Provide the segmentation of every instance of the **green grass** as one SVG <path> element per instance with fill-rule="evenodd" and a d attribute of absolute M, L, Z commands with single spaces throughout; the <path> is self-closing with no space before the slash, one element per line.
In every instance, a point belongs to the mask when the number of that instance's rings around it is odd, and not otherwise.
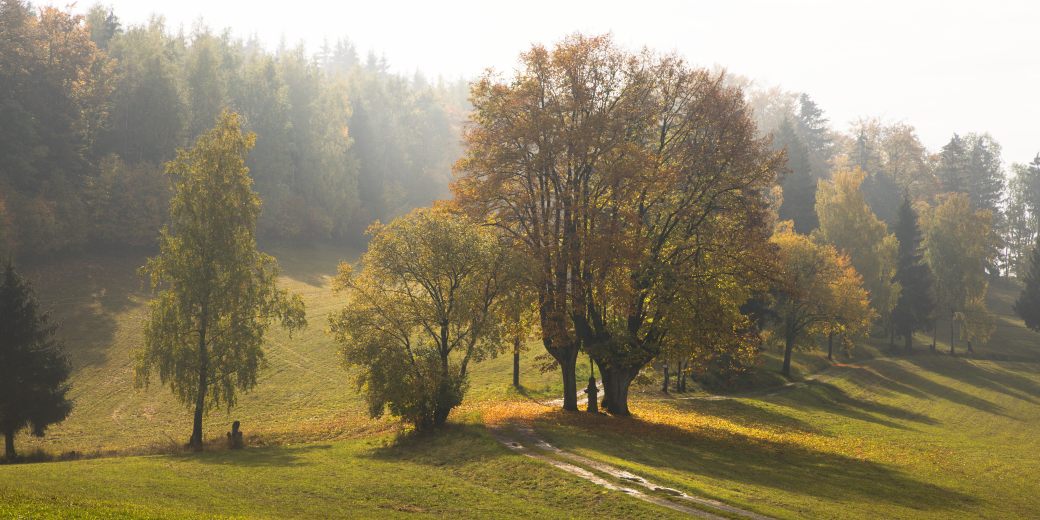
<path fill-rule="evenodd" d="M 560 473 L 546 465 L 509 452 L 493 440 L 479 426 L 456 425 L 438 436 L 397 440 L 382 435 L 366 439 L 181 455 L 143 456 L 0 467 L 0 517 L 154 517 L 201 518 L 246 516 L 250 517 L 363 518 L 411 517 L 525 518 L 674 518 L 675 514 Z"/>
<path fill-rule="evenodd" d="M 543 351 L 535 341 L 523 356 L 523 393 L 510 388 L 511 354 L 473 365 L 467 403 L 455 416 L 450 431 L 429 438 L 398 437 L 394 421 L 368 419 L 363 401 L 325 331 L 327 315 L 340 305 L 327 283 L 339 260 L 356 258 L 356 250 L 325 248 L 274 248 L 284 270 L 282 284 L 305 295 L 311 328 L 291 339 L 277 330 L 266 345 L 269 367 L 231 413 L 215 412 L 207 418 L 207 437 L 219 439 L 236 418 L 255 446 L 239 452 L 175 453 L 190 431 L 190 413 L 161 386 L 134 390 L 131 351 L 140 345 L 147 295 L 135 273 L 143 255 L 92 256 L 28 269 L 44 304 L 53 309 L 74 364 L 73 389 L 75 412 L 41 439 L 19 436 L 20 450 L 145 453 L 159 450 L 167 454 L 0 466 L 0 516 L 154 517 L 215 516 L 277 517 L 434 515 L 468 517 L 662 517 L 667 511 L 594 486 L 499 447 L 480 427 L 482 403 L 522 402 L 558 396 L 559 372 L 540 373 L 534 358 Z M 628 420 L 540 411 L 535 417 L 538 433 L 560 447 L 637 472 L 663 484 L 781 518 L 922 518 L 1035 517 L 1040 505 L 1035 489 L 1040 461 L 1040 336 L 1025 329 L 1010 309 L 1019 288 L 1000 281 L 991 290 L 990 306 L 999 319 L 994 339 L 971 358 L 946 356 L 949 326 L 939 323 L 938 355 L 927 351 L 930 335 L 918 335 L 915 355 L 892 354 L 884 338 L 873 338 L 830 364 L 821 351 L 795 353 L 796 386 L 781 388 L 776 352 L 768 352 L 749 389 L 738 389 L 731 400 L 707 400 L 704 392 L 668 397 L 651 386 L 637 393 L 632 407 L 636 417 Z M 582 357 L 579 378 L 587 377 L 587 362 Z"/>
<path fill-rule="evenodd" d="M 21 451 L 40 449 L 56 454 L 68 451 L 88 452 L 137 451 L 183 444 L 190 435 L 191 415 L 156 378 L 148 388 L 134 388 L 132 352 L 143 344 L 142 328 L 147 316 L 148 293 L 136 271 L 146 258 L 142 254 L 88 255 L 27 270 L 43 305 L 51 310 L 74 366 L 71 395 L 76 405 L 69 419 L 51 428 L 42 440 L 23 434 L 16 440 Z M 309 328 L 291 338 L 285 332 L 273 328 L 265 346 L 268 363 L 253 391 L 241 395 L 237 406 L 229 413 L 221 409 L 207 416 L 205 436 L 221 438 L 233 420 L 241 420 L 244 431 L 256 441 L 272 442 L 350 438 L 390 429 L 391 422 L 369 420 L 366 407 L 349 373 L 342 367 L 334 341 L 326 332 L 328 315 L 340 307 L 340 297 L 332 291 L 328 281 L 341 260 L 356 260 L 358 251 L 348 248 L 324 247 L 290 248 L 273 248 L 283 270 L 282 285 L 304 296 L 307 309 Z M 511 354 L 474 366 L 469 400 L 499 399 L 511 394 Z M 531 359 L 541 351 L 531 347 L 524 354 L 522 380 L 532 396 L 551 395 L 559 385 L 556 373 L 540 374 Z"/>
<path fill-rule="evenodd" d="M 637 417 L 629 422 L 599 418 L 595 420 L 552 414 L 541 419 L 539 431 L 557 446 L 640 473 L 684 490 L 716 498 L 779 518 L 1032 518 L 1040 511 L 1040 496 L 1036 492 L 1040 464 L 1040 358 L 1040 335 L 1027 331 L 999 302 L 1014 300 L 1015 286 L 995 287 L 993 308 L 1004 324 L 988 346 L 976 348 L 982 360 L 928 353 L 922 345 L 931 338 L 919 337 L 918 352 L 909 356 L 878 357 L 833 366 L 800 385 L 759 395 L 719 401 L 644 395 L 634 406 Z M 940 329 L 939 352 L 947 349 Z"/>

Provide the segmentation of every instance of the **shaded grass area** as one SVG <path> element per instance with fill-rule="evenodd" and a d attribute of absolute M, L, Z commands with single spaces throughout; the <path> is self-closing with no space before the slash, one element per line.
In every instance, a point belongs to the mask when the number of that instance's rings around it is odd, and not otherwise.
<path fill-rule="evenodd" d="M 70 517 L 211 518 L 219 516 L 341 518 L 448 517 L 481 518 L 673 518 L 676 514 L 618 493 L 605 493 L 598 487 L 511 452 L 493 441 L 479 425 L 455 425 L 441 435 L 423 438 L 378 436 L 367 439 L 192 454 L 118 458 L 44 464 L 0 466 L 0 517 Z"/>
<path fill-rule="evenodd" d="M 947 356 L 920 355 L 904 359 L 882 359 L 835 367 L 810 381 L 758 397 L 717 400 L 645 397 L 635 403 L 635 419 L 623 420 L 552 412 L 538 419 L 538 431 L 557 446 L 661 480 L 687 492 L 703 494 L 778 517 L 851 518 L 899 517 L 962 518 L 1031 518 L 1040 510 L 1040 497 L 1034 491 L 1040 463 L 1035 455 L 1040 449 L 1040 405 L 1040 372 L 1037 364 L 951 358 Z"/>

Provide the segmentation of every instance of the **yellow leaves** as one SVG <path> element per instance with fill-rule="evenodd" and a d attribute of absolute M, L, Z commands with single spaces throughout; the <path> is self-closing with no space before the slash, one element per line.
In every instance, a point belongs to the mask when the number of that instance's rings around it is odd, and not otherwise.
<path fill-rule="evenodd" d="M 348 262 L 339 262 L 337 269 L 337 274 L 333 280 L 333 289 L 337 292 L 346 290 L 350 287 L 354 273 L 354 267 Z"/>
<path fill-rule="evenodd" d="M 830 181 L 820 181 L 817 195 L 816 208 L 820 223 L 819 238 L 849 255 L 851 261 L 863 278 L 865 287 L 869 290 L 871 303 L 880 315 L 888 316 L 898 300 L 899 287 L 892 280 L 895 274 L 898 243 L 893 234 L 887 232 L 886 225 L 874 215 L 865 200 L 860 188 L 866 174 L 858 168 L 836 172 Z"/>
<path fill-rule="evenodd" d="M 983 299 L 989 286 L 985 269 L 995 253 L 998 238 L 992 227 L 992 217 L 989 211 L 972 209 L 968 196 L 959 193 L 947 195 L 935 208 L 923 208 L 921 221 L 924 234 L 925 256 L 935 276 L 937 299 L 947 309 L 961 309 Z"/>
<path fill-rule="evenodd" d="M 963 309 L 954 314 L 954 320 L 960 324 L 960 337 L 964 340 L 977 345 L 988 342 L 996 327 L 995 317 L 986 308 L 984 299 L 972 298 L 965 303 Z"/>
<path fill-rule="evenodd" d="M 672 401 L 637 400 L 632 406 L 633 418 L 621 421 L 602 416 L 562 412 L 558 408 L 531 401 L 491 402 L 478 405 L 484 423 L 490 427 L 499 427 L 514 424 L 534 424 L 536 428 L 566 426 L 589 430 L 606 431 L 634 438 L 684 442 L 705 439 L 731 444 L 736 448 L 753 444 L 762 449 L 777 450 L 804 450 L 808 452 L 840 454 L 853 459 L 896 461 L 907 455 L 900 450 L 852 436 L 839 436 L 747 420 L 732 420 L 725 415 L 700 411 L 697 404 L 687 403 L 682 404 Z M 760 403 L 752 406 L 768 406 Z"/>

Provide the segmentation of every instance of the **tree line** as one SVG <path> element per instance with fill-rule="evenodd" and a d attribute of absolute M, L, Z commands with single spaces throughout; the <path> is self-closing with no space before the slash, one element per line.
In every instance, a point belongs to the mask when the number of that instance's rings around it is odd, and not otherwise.
<path fill-rule="evenodd" d="M 522 54 L 515 74 L 505 77 L 490 71 L 470 86 L 472 108 L 449 198 L 369 228 L 369 248 L 357 264 L 342 263 L 333 288 L 343 296 L 344 308 L 329 316 L 329 330 L 375 417 L 389 411 L 423 430 L 439 427 L 464 399 L 469 364 L 511 349 L 516 357 L 528 337 L 536 337 L 562 380 L 564 410 L 578 411 L 576 365 L 582 353 L 591 360 L 603 386 L 602 409 L 615 416 L 630 416 L 630 389 L 638 376 L 670 365 L 683 388 L 688 377 L 730 383 L 756 368 L 766 348 L 783 352 L 782 374 L 790 377 L 792 353 L 803 348 L 851 349 L 856 340 L 871 333 L 912 352 L 915 332 L 930 331 L 934 351 L 940 320 L 948 321 L 950 354 L 959 342 L 970 350 L 990 339 L 995 321 L 984 302 L 993 277 L 1024 274 L 1026 285 L 1016 309 L 1030 328 L 1040 327 L 1040 252 L 1023 272 L 1009 262 L 1008 230 L 1015 219 L 1033 221 L 1027 172 L 1023 174 L 1022 215 L 1014 216 L 1007 200 L 999 145 L 986 135 L 955 136 L 938 154 L 929 154 L 908 125 L 883 126 L 875 121 L 858 121 L 849 135 L 833 132 L 809 96 L 771 95 L 768 104 L 726 73 L 695 67 L 673 54 L 624 50 L 609 37 L 574 34 L 550 48 L 537 44 Z M 251 388 L 264 364 L 263 335 L 274 322 L 293 331 L 307 325 L 302 300 L 276 287 L 277 262 L 256 250 L 262 192 L 251 189 L 261 136 L 246 130 L 246 116 L 223 110 L 213 126 L 164 165 L 174 191 L 158 240 L 160 252 L 141 269 L 153 288 L 150 318 L 137 360 L 139 384 L 156 374 L 195 415 L 190 445 L 201 449 L 203 415 L 214 406 L 233 407 L 237 393 Z M 47 425 L 63 414 L 11 415 L 15 427 Z M 42 332 L 14 346 L 50 352 L 53 345 Z M 62 395 L 63 376 L 47 387 Z M 1035 227 L 1022 230 L 1026 239 L 1036 241 Z"/>
<path fill-rule="evenodd" d="M 209 127 L 225 107 L 240 113 L 245 128 L 259 136 L 247 164 L 266 207 L 257 225 L 261 237 L 280 240 L 357 239 L 372 219 L 387 219 L 446 195 L 452 160 L 458 155 L 458 127 L 467 109 L 464 82 L 428 81 L 420 75 L 405 77 L 390 72 L 385 60 L 371 53 L 364 59 L 347 39 L 325 43 L 315 55 L 306 54 L 302 46 L 265 50 L 255 38 L 242 40 L 198 23 L 190 32 L 170 30 L 159 16 L 142 25 L 124 26 L 113 11 L 96 5 L 83 17 L 52 7 L 34 8 L 23 0 L 1 0 L 0 5 L 0 195 L 0 254 L 33 257 L 75 251 L 88 245 L 154 247 L 172 191 L 162 165 Z"/>

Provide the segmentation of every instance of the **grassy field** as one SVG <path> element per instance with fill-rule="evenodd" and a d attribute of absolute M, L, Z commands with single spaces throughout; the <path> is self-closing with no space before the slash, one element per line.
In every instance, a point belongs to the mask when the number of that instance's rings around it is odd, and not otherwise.
<path fill-rule="evenodd" d="M 75 363 L 73 415 L 41 440 L 19 437 L 20 450 L 145 452 L 164 449 L 167 454 L 0 466 L 0 516 L 154 517 L 211 516 L 279 517 L 433 515 L 471 517 L 668 517 L 672 512 L 593 485 L 506 450 L 491 439 L 481 423 L 506 417 L 532 421 L 538 434 L 560 448 L 637 473 L 680 490 L 780 518 L 1028 518 L 1040 515 L 1040 498 L 1035 491 L 1040 462 L 1040 336 L 1026 330 L 1009 309 L 1018 288 L 998 282 L 992 290 L 991 307 L 999 319 L 994 339 L 971 359 L 927 352 L 930 337 L 920 336 L 914 355 L 889 354 L 880 339 L 857 347 L 850 359 L 841 354 L 833 365 L 819 352 L 796 353 L 797 384 L 786 386 L 772 374 L 777 357 L 767 355 L 754 391 L 721 397 L 699 392 L 669 396 L 650 388 L 639 392 L 632 407 L 637 417 L 626 420 L 561 413 L 533 401 L 556 394 L 558 373 L 540 374 L 532 358 L 541 352 L 536 345 L 524 355 L 524 396 L 509 388 L 511 355 L 481 363 L 473 368 L 470 395 L 447 433 L 420 439 L 398 433 L 392 421 L 370 419 L 325 330 L 325 318 L 338 304 L 326 283 L 338 260 L 357 256 L 349 249 L 274 249 L 284 268 L 283 283 L 306 296 L 311 327 L 301 336 L 272 335 L 268 348 L 269 365 L 256 388 L 228 415 L 220 411 L 208 417 L 207 436 L 221 437 L 231 419 L 240 419 L 255 447 L 239 452 L 214 451 L 197 456 L 172 452 L 190 433 L 189 413 L 161 386 L 134 390 L 130 352 L 139 345 L 146 295 L 134 273 L 141 256 L 89 257 L 32 271 L 42 300 L 53 308 Z M 940 323 L 938 351 L 945 352 L 948 328 Z"/>
<path fill-rule="evenodd" d="M 141 346 L 143 324 L 147 316 L 148 293 L 136 273 L 145 256 L 137 255 L 90 256 L 28 270 L 43 306 L 50 308 L 75 368 L 71 395 L 76 405 L 69 419 L 51 428 L 42 440 L 20 435 L 17 443 L 23 451 L 41 449 L 50 452 L 136 451 L 185 443 L 191 431 L 191 413 L 155 380 L 149 388 L 134 388 L 132 351 Z M 309 327 L 291 338 L 283 331 L 273 328 L 265 347 L 268 363 L 254 391 L 243 395 L 231 414 L 219 410 L 207 417 L 206 437 L 222 437 L 233 420 L 240 420 L 246 433 L 265 442 L 350 438 L 391 429 L 391 422 L 370 420 L 359 392 L 341 364 L 333 340 L 326 332 L 328 315 L 339 307 L 339 298 L 328 285 L 339 261 L 356 259 L 357 251 L 347 248 L 274 248 L 283 270 L 282 284 L 305 297 Z M 510 392 L 511 356 L 503 356 L 475 367 L 471 395 L 476 400 L 501 398 Z M 540 373 L 527 361 L 523 378 L 533 395 L 551 395 L 557 375 Z M 524 354 L 529 359 L 540 352 L 532 349 Z"/>
<path fill-rule="evenodd" d="M 607 494 L 582 481 L 558 473 L 549 466 L 510 454 L 487 436 L 481 426 L 456 425 L 438 437 L 396 440 L 381 435 L 365 439 L 183 455 L 143 456 L 0 467 L 0 517 L 165 517 L 188 518 L 239 517 L 374 517 L 568 518 L 577 517 L 673 518 L 668 510 L 652 507 L 620 494 Z"/>

